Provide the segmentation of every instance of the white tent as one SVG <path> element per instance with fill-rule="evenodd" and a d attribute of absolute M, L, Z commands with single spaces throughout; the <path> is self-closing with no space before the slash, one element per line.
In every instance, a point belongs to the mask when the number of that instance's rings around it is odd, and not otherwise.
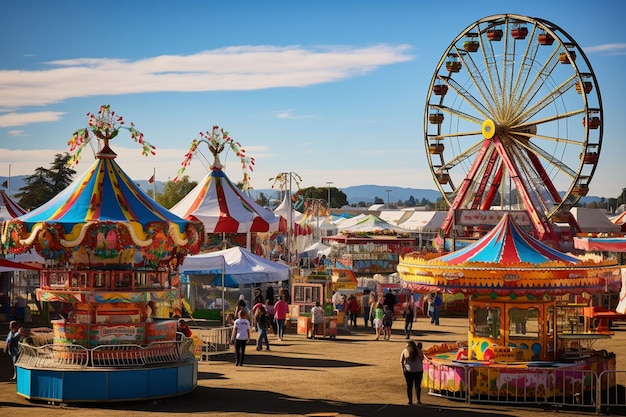
<path fill-rule="evenodd" d="M 403 228 L 412 231 L 435 231 L 439 230 L 448 212 L 436 211 L 414 211 L 408 219 L 399 225 Z"/>
<path fill-rule="evenodd" d="M 224 250 L 200 254 L 186 257 L 179 269 L 180 274 L 189 275 L 189 282 L 200 282 L 206 285 L 222 286 L 222 300 L 225 300 L 225 288 L 260 283 L 284 281 L 289 279 L 290 269 L 288 265 L 271 261 L 256 255 L 241 247 L 233 247 Z M 221 303 L 222 309 L 222 325 L 225 321 L 225 303 Z"/>
<path fill-rule="evenodd" d="M 271 282 L 284 281 L 289 279 L 289 266 L 284 264 L 271 261 L 252 253 L 242 247 L 233 247 L 224 250 L 200 254 L 186 257 L 178 271 L 187 275 L 214 275 L 212 282 L 228 287 L 237 287 L 241 285 Z M 223 274 L 223 282 L 220 281 Z"/>
<path fill-rule="evenodd" d="M 592 232 L 593 233 L 601 233 L 620 232 L 621 228 L 620 226 L 615 224 L 605 215 L 605 211 L 602 209 L 592 209 L 588 208 L 574 207 L 571 211 L 582 231 L 586 233 Z"/>
<path fill-rule="evenodd" d="M 393 225 L 372 214 L 368 214 L 363 217 L 357 216 L 353 218 L 347 219 L 339 224 L 338 225 L 339 231 L 360 232 L 370 232 L 388 230 L 402 233 L 408 231 L 401 227 Z"/>
<path fill-rule="evenodd" d="M 325 255 L 328 257 L 330 253 L 332 248 L 325 244 L 320 242 L 316 242 L 303 250 L 300 256 L 306 258 L 314 258 L 318 256 Z"/>

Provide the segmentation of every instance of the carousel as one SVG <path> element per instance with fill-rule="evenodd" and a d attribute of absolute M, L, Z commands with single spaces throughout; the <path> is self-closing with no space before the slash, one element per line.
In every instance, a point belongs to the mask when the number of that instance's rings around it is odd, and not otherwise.
<path fill-rule="evenodd" d="M 523 398 L 542 398 L 569 395 L 575 374 L 561 371 L 583 371 L 578 377 L 584 379 L 585 371 L 592 371 L 597 375 L 606 370 L 615 370 L 615 355 L 604 351 L 594 351 L 591 346 L 594 340 L 610 337 L 610 333 L 592 329 L 579 321 L 582 309 L 586 306 L 591 294 L 619 288 L 621 283 L 620 268 L 616 260 L 584 260 L 559 252 L 534 238 L 518 226 L 509 214 L 505 214 L 499 224 L 481 239 L 461 250 L 438 257 L 434 254 L 430 257 L 415 253 L 402 257 L 398 269 L 404 287 L 419 293 L 439 291 L 455 294 L 461 293 L 469 298 L 469 321 L 468 340 L 430 347 L 425 353 L 431 360 L 425 363 L 425 374 L 428 386 L 435 392 L 460 393 L 464 395 L 494 398 L 504 395 Z M 537 372 L 547 368 L 558 369 L 550 383 L 546 382 L 546 374 Z"/>
<path fill-rule="evenodd" d="M 39 208 L 4 223 L 2 233 L 3 250 L 16 255 L 33 249 L 45 259 L 37 295 L 39 301 L 54 308 L 50 344 L 35 347 L 26 340 L 20 344 L 21 353 L 17 365 L 17 393 L 29 399 L 56 402 L 116 401 L 147 399 L 176 396 L 192 391 L 197 385 L 197 362 L 194 349 L 194 340 L 177 333 L 177 321 L 171 317 L 180 311 L 180 292 L 177 281 L 177 268 L 188 253 L 198 253 L 204 234 L 202 225 L 179 218 L 152 200 L 125 173 L 115 161 L 116 155 L 108 144 L 122 129 L 127 129 L 146 155 L 155 149 L 143 139 L 143 134 L 133 127 L 125 128 L 123 119 L 103 105 L 97 114 L 90 114 L 88 127 L 75 132 L 69 143 L 76 164 L 82 150 L 94 136 L 100 145 L 92 166 L 61 193 Z"/>

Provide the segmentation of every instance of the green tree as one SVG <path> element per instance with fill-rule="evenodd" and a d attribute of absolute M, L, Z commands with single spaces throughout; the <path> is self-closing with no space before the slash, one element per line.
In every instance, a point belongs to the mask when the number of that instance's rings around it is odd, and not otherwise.
<path fill-rule="evenodd" d="M 255 199 L 256 203 L 263 207 L 268 207 L 269 205 L 269 200 L 267 196 L 262 192 L 260 192 L 256 200 Z"/>
<path fill-rule="evenodd" d="M 330 190 L 330 208 L 340 208 L 348 204 L 347 195 L 336 187 L 327 188 L 329 187 L 309 187 L 298 190 L 295 195 L 297 196 L 301 196 L 305 199 L 318 199 L 328 201 L 329 192 Z"/>
<path fill-rule="evenodd" d="M 39 167 L 35 170 L 35 173 L 25 179 L 26 185 L 20 189 L 21 192 L 15 195 L 22 207 L 28 210 L 34 209 L 43 205 L 70 185 L 76 172 L 67 165 L 71 157 L 68 153 L 64 154 L 56 154 L 50 169 Z"/>
<path fill-rule="evenodd" d="M 374 201 L 373 205 L 374 204 L 383 204 L 385 203 L 383 199 L 377 196 L 375 196 Z"/>
<path fill-rule="evenodd" d="M 165 183 L 163 191 L 161 194 L 157 193 L 156 201 L 165 208 L 170 209 L 191 191 L 198 183 L 195 181 L 190 181 L 189 176 L 186 175 L 176 181 L 176 182 L 170 180 Z M 149 195 L 152 192 L 148 191 Z"/>

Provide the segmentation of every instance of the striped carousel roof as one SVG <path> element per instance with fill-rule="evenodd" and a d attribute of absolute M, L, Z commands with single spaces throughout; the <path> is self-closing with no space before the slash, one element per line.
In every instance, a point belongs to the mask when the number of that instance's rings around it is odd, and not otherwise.
<path fill-rule="evenodd" d="M 588 260 L 584 261 L 549 247 L 527 234 L 506 214 L 494 228 L 479 240 L 463 249 L 440 257 L 428 259 L 417 253 L 408 254 L 402 257 L 397 268 L 402 281 L 403 286 L 417 292 L 444 291 L 452 293 L 510 295 L 528 295 L 541 296 L 545 294 L 559 295 L 586 292 L 593 293 L 619 287 L 619 266 L 615 260 L 606 260 L 599 262 Z"/>
<path fill-rule="evenodd" d="M 106 145 L 97 155 L 97 159 L 91 167 L 59 194 L 42 206 L 17 218 L 8 221 L 3 225 L 2 245 L 9 253 L 20 254 L 33 248 L 45 258 L 64 263 L 99 265 L 111 263 L 128 264 L 158 265 L 169 262 L 173 256 L 181 257 L 188 252 L 198 252 L 203 236 L 202 225 L 180 218 L 157 203 L 144 193 L 114 160 L 116 154 Z"/>
<path fill-rule="evenodd" d="M 197 220 L 203 223 L 206 233 L 235 233 L 258 232 L 274 232 L 279 230 L 281 217 L 270 210 L 259 205 L 241 191 L 227 176 L 222 170 L 214 166 L 208 174 L 202 179 L 198 185 L 169 211 L 188 220 Z"/>
<path fill-rule="evenodd" d="M 502 264 L 521 263 L 540 264 L 549 261 L 558 261 L 574 264 L 580 262 L 577 258 L 567 255 L 548 246 L 526 233 L 513 221 L 511 216 L 507 213 L 495 227 L 478 241 L 462 249 L 437 259 L 451 265 L 469 262 L 490 262 Z"/>
<path fill-rule="evenodd" d="M 62 224 L 67 234 L 77 225 L 89 222 L 136 222 L 145 228 L 148 224 L 155 221 L 172 223 L 178 226 L 181 233 L 189 222 L 177 216 L 161 206 L 144 193 L 113 159 L 98 159 L 88 170 L 70 184 L 66 189 L 42 206 L 20 217 L 19 220 L 26 225 L 28 230 L 38 223 L 45 222 Z"/>
<path fill-rule="evenodd" d="M 27 211 L 18 204 L 2 190 L 0 190 L 0 221 L 3 221 L 15 218 L 27 213 Z"/>

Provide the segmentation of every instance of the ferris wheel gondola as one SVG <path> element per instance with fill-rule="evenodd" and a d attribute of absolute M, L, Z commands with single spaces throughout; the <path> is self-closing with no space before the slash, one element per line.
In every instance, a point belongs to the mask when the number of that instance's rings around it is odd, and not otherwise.
<path fill-rule="evenodd" d="M 588 59 L 576 41 L 558 26 L 546 20 L 518 15 L 505 14 L 487 17 L 476 21 L 454 38 L 440 59 L 431 81 L 425 107 L 424 136 L 427 158 L 435 183 L 451 208 L 443 226 L 446 235 L 450 235 L 455 211 L 461 209 L 485 210 L 508 207 L 527 211 L 537 236 L 545 240 L 557 240 L 553 223 L 563 219 L 575 222 L 568 209 L 588 192 L 589 185 L 598 163 L 602 143 L 603 117 L 601 98 L 597 80 Z"/>

